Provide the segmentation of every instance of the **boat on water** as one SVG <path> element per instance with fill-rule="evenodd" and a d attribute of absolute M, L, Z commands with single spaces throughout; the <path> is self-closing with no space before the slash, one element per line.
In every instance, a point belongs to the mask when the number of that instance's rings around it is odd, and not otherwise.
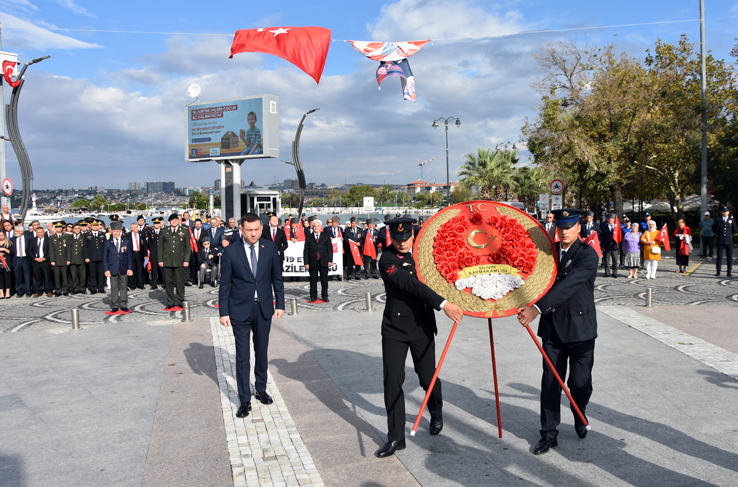
<path fill-rule="evenodd" d="M 36 219 L 43 226 L 47 223 L 63 220 L 69 223 L 75 221 L 91 216 L 96 216 L 89 212 L 81 212 L 77 213 L 65 212 L 49 212 L 40 210 L 37 206 L 35 193 L 32 197 L 32 206 L 26 213 L 24 221 L 28 224 Z M 14 219 L 19 219 L 20 215 L 16 213 L 13 215 Z"/>

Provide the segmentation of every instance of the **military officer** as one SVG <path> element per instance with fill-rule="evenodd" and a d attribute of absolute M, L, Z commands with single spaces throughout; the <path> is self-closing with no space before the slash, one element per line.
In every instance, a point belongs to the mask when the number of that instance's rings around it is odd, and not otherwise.
<path fill-rule="evenodd" d="M 158 285 L 163 284 L 163 270 L 159 267 L 158 252 L 159 237 L 162 230 L 162 218 L 158 217 L 152 218 L 152 227 L 147 228 L 146 236 L 146 244 L 150 251 L 149 257 L 151 266 L 151 275 L 150 279 L 151 289 L 154 290 L 158 289 Z"/>
<path fill-rule="evenodd" d="M 592 372 L 597 323 L 594 296 L 594 284 L 598 266 L 598 258 L 595 250 L 578 239 L 581 229 L 580 218 L 581 210 L 563 209 L 553 211 L 560 242 L 556 243 L 559 265 L 556 280 L 549 292 L 534 305 L 522 308 L 517 312 L 521 325 L 527 325 L 540 314 L 538 335 L 542 340 L 545 352 L 562 378 L 566 377 L 568 362 L 569 372 L 568 384 L 572 397 L 583 414 L 592 393 Z M 544 364 L 540 400 L 541 420 L 540 441 L 535 445 L 533 453 L 537 455 L 545 453 L 557 445 L 558 426 L 560 422 L 560 405 L 561 387 L 548 366 Z M 575 413 L 575 430 L 579 438 L 585 438 L 588 430 Z"/>
<path fill-rule="evenodd" d="M 715 230 L 717 251 L 716 270 L 716 276 L 720 276 L 721 270 L 721 263 L 723 255 L 725 255 L 727 268 L 727 277 L 732 277 L 733 241 L 733 235 L 738 233 L 738 228 L 735 219 L 730 214 L 728 207 L 722 207 L 722 217 L 718 217 L 715 222 Z"/>
<path fill-rule="evenodd" d="M 397 218 L 388 222 L 392 244 L 382 255 L 378 266 L 386 289 L 386 303 L 382 321 L 382 345 L 384 400 L 388 418 L 388 428 L 387 443 L 374 453 L 381 458 L 393 455 L 398 450 L 405 449 L 405 407 L 402 387 L 405 376 L 405 364 L 409 348 L 421 387 L 427 391 L 435 371 L 435 347 L 434 336 L 437 332 L 434 310 L 443 310 L 449 318 L 457 322 L 464 316 L 461 308 L 443 298 L 418 279 L 413 256 L 411 252 L 413 243 L 413 224 L 417 220 L 410 218 Z M 438 435 L 443 427 L 441 382 L 437 379 L 428 403 L 430 415 L 430 435 Z"/>
<path fill-rule="evenodd" d="M 94 220 L 91 224 L 91 229 L 86 236 L 83 242 L 83 251 L 85 262 L 88 266 L 90 294 L 105 293 L 106 279 L 104 275 L 104 246 L 106 239 L 105 234 L 100 230 L 99 226 L 101 222 L 100 220 Z"/>
<path fill-rule="evenodd" d="M 81 224 L 83 221 L 74 224 L 72 235 L 68 238 L 69 253 L 70 285 L 69 289 L 72 294 L 86 294 L 86 286 L 87 278 L 86 265 L 84 259 L 83 249 L 84 243 L 84 237 L 81 233 Z"/>
<path fill-rule="evenodd" d="M 164 310 L 170 310 L 175 307 L 181 307 L 184 298 L 185 282 L 191 256 L 190 229 L 180 225 L 179 214 L 173 213 L 169 218 L 170 226 L 160 232 L 157 252 L 158 256 L 158 266 L 164 270 L 164 275 L 167 304 Z"/>
<path fill-rule="evenodd" d="M 55 296 L 69 296 L 68 283 L 68 266 L 70 263 L 69 257 L 68 236 L 64 233 L 65 223 L 60 221 L 54 223 L 54 234 L 49 238 L 50 252 L 50 261 L 54 275 L 55 291 Z"/>

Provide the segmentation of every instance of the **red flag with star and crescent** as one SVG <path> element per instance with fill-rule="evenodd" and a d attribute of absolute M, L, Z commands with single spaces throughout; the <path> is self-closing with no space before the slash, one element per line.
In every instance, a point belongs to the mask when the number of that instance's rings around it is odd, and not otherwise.
<path fill-rule="evenodd" d="M 6 81 L 13 88 L 19 85 L 21 80 L 17 79 L 16 81 L 12 81 L 12 77 L 15 71 L 15 67 L 18 63 L 14 61 L 8 60 L 4 60 L 2 64 L 3 74 Z"/>
<path fill-rule="evenodd" d="M 237 30 L 232 44 L 230 59 L 235 54 L 245 52 L 258 52 L 278 56 L 290 62 L 311 76 L 319 84 L 324 67 L 331 39 L 331 30 L 320 27 L 274 27 L 253 29 Z"/>
<path fill-rule="evenodd" d="M 660 241 L 663 245 L 665 251 L 670 251 L 670 244 L 668 231 L 667 224 L 665 224 L 655 238 L 655 240 Z"/>
<path fill-rule="evenodd" d="M 592 247 L 596 252 L 599 258 L 602 258 L 602 253 L 599 239 L 597 233 L 593 231 L 593 233 L 583 240 L 583 242 Z"/>
<path fill-rule="evenodd" d="M 360 247 L 359 243 L 352 240 L 349 240 L 350 247 L 354 262 L 355 265 L 363 265 L 363 260 L 361 256 Z"/>

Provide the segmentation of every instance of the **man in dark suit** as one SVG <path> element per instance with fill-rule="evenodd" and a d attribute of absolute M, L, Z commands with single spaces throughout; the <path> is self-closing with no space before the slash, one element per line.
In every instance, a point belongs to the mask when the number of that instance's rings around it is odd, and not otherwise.
<path fill-rule="evenodd" d="M 443 310 L 449 318 L 457 322 L 461 321 L 464 312 L 459 307 L 443 298 L 418 279 L 414 259 L 411 251 L 413 243 L 413 225 L 415 218 L 398 218 L 389 221 L 392 246 L 382 253 L 379 263 L 380 273 L 386 289 L 386 303 L 382 321 L 382 347 L 384 398 L 388 424 L 387 443 L 375 452 L 375 456 L 383 458 L 405 448 L 405 405 L 402 387 L 405 376 L 405 363 L 409 348 L 421 387 L 427 391 L 435 371 L 435 347 L 434 336 L 437 332 L 434 310 Z M 430 413 L 430 435 L 438 435 L 443 427 L 441 382 L 437 379 L 427 405 Z"/>
<path fill-rule="evenodd" d="M 226 247 L 221 259 L 221 280 L 219 292 L 219 305 L 220 323 L 226 327 L 232 325 L 236 346 L 236 376 L 240 405 L 236 415 L 240 418 L 246 417 L 251 409 L 250 368 L 250 336 L 252 329 L 255 354 L 255 398 L 263 404 L 272 404 L 273 400 L 266 392 L 268 358 L 267 353 L 272 316 L 280 319 L 284 313 L 284 289 L 281 263 L 274 243 L 261 237 L 263 229 L 258 216 L 253 213 L 247 213 L 239 223 L 243 239 Z M 273 304 L 276 300 L 276 312 Z"/>
<path fill-rule="evenodd" d="M 599 237 L 605 265 L 605 277 L 609 277 L 610 273 L 612 269 L 612 277 L 617 279 L 617 258 L 619 250 L 619 243 L 615 240 L 616 224 L 616 214 L 611 212 L 607 216 L 607 223 L 600 227 Z"/>
<path fill-rule="evenodd" d="M 71 294 L 86 294 L 86 282 L 87 278 L 86 265 L 84 259 L 83 249 L 84 243 L 84 237 L 81 233 L 80 221 L 73 226 L 73 233 L 68 237 L 70 281 L 69 287 Z"/>
<path fill-rule="evenodd" d="M 29 298 L 32 294 L 31 269 L 31 258 L 30 247 L 31 237 L 25 234 L 22 224 L 15 227 L 15 235 L 11 239 L 13 246 L 13 256 L 12 260 L 15 279 L 17 296 L 21 298 L 24 294 Z"/>
<path fill-rule="evenodd" d="M 104 276 L 110 278 L 111 300 L 111 309 L 112 313 L 116 313 L 120 311 L 124 313 L 130 312 L 127 306 L 127 297 L 128 277 L 133 275 L 133 263 L 130 239 L 122 236 L 122 222 L 115 221 L 110 224 L 112 234 L 111 238 L 106 241 L 104 249 Z"/>
<path fill-rule="evenodd" d="M 585 214 L 585 221 L 580 226 L 580 234 L 582 239 L 586 239 L 590 235 L 593 233 L 599 233 L 600 227 L 599 222 L 594 221 L 594 212 L 588 210 Z"/>
<path fill-rule="evenodd" d="M 343 230 L 340 226 L 340 217 L 335 216 L 337 217 L 333 217 L 326 222 L 326 228 L 324 229 L 324 233 L 327 233 L 331 239 L 336 238 L 342 240 L 338 247 L 342 253 L 343 251 Z M 333 278 L 338 281 L 342 280 L 342 276 L 338 275 L 333 276 L 328 276 L 329 281 Z M 344 262 L 343 266 L 345 270 L 346 265 Z M 345 261 L 345 255 L 344 258 Z"/>
<path fill-rule="evenodd" d="M 211 251 L 216 255 L 221 252 L 220 244 L 223 238 L 224 232 L 224 228 L 220 224 L 220 218 L 215 216 L 212 220 L 214 224 L 210 227 L 212 228 L 206 230 L 206 234 L 209 238 L 211 245 Z"/>
<path fill-rule="evenodd" d="M 269 213 L 269 225 L 264 227 L 261 238 L 271 240 L 275 245 L 281 261 L 283 264 L 284 258 L 284 252 L 288 246 L 288 241 L 284 230 L 278 228 L 278 217 L 273 213 Z"/>
<path fill-rule="evenodd" d="M 542 225 L 552 239 L 555 239 L 556 229 L 554 219 L 554 215 L 549 211 L 546 215 L 545 221 Z"/>
<path fill-rule="evenodd" d="M 310 275 L 310 302 L 315 302 L 317 299 L 317 286 L 318 276 L 320 276 L 322 301 L 329 302 L 328 293 L 328 273 L 333 261 L 333 248 L 331 237 L 322 231 L 322 222 L 316 218 L 312 223 L 312 233 L 306 237 L 303 254 L 303 262 Z"/>
<path fill-rule="evenodd" d="M 363 249 L 364 234 L 362 230 L 358 228 L 358 222 L 356 217 L 350 219 L 351 227 L 344 232 L 344 249 L 346 270 L 346 279 L 350 281 L 353 276 L 359 281 L 361 278 L 360 273 L 361 269 L 361 265 L 355 264 L 352 254 L 350 242 L 356 242 L 359 246 L 360 256 Z"/>
<path fill-rule="evenodd" d="M 133 273 L 128 284 L 131 289 L 144 289 L 145 277 L 147 273 L 144 267 L 144 259 L 147 254 L 146 240 L 141 232 L 138 224 L 136 223 L 130 225 L 130 231 L 126 236 L 131 251 L 132 261 L 132 268 Z"/>
<path fill-rule="evenodd" d="M 104 246 L 106 239 L 105 234 L 99 230 L 99 220 L 96 220 L 91 223 L 91 229 L 86 236 L 83 243 L 83 252 L 85 261 L 88 265 L 89 285 L 91 294 L 101 293 L 105 292 L 106 279 L 104 277 L 104 267 L 103 263 L 104 257 Z"/>
<path fill-rule="evenodd" d="M 159 265 L 158 255 L 159 237 L 162 230 L 162 218 L 158 217 L 152 218 L 152 227 L 149 228 L 146 233 L 146 244 L 149 251 L 149 256 L 151 267 L 151 271 L 150 282 L 152 290 L 158 289 L 158 285 L 164 285 L 163 272 Z"/>
<path fill-rule="evenodd" d="M 733 235 L 738 232 L 738 228 L 734 217 L 730 216 L 729 207 L 722 207 L 722 216 L 717 218 L 714 226 L 716 238 L 717 253 L 716 268 L 716 276 L 720 276 L 721 270 L 721 261 L 724 254 L 726 258 L 727 272 L 727 277 L 732 277 Z"/>
<path fill-rule="evenodd" d="M 594 285 L 598 264 L 598 257 L 594 249 L 579 240 L 580 228 L 580 210 L 564 209 L 554 211 L 560 242 L 556 244 L 559 260 L 558 273 L 554 285 L 545 296 L 532 306 L 527 306 L 517 311 L 520 324 L 527 325 L 540 314 L 538 333 L 543 343 L 543 348 L 561 378 L 567 377 L 567 362 L 569 369 L 568 384 L 571 394 L 583 415 L 592 393 L 592 372 L 597 324 L 594 296 Z M 544 364 L 541 391 L 541 438 L 534 448 L 534 455 L 542 454 L 557 445 L 558 426 L 560 422 L 560 404 L 561 388 L 551 370 Z M 575 413 L 575 431 L 580 438 L 585 438 L 588 430 Z"/>
<path fill-rule="evenodd" d="M 34 297 L 40 297 L 44 292 L 49 297 L 53 296 L 52 290 L 54 285 L 52 279 L 52 275 L 50 261 L 51 256 L 50 251 L 49 239 L 44 228 L 39 226 L 36 231 L 36 237 L 30 240 L 29 252 L 32 260 L 31 265 L 34 278 Z"/>
<path fill-rule="evenodd" d="M 364 248 L 362 252 L 364 267 L 364 276 L 366 280 L 372 277 L 379 280 L 379 276 L 377 268 L 377 260 L 374 256 L 378 253 L 376 244 L 379 233 L 375 227 L 373 218 L 366 221 L 367 225 L 367 228 L 364 232 L 363 244 Z M 367 246 L 373 246 L 373 256 L 368 254 L 372 252 L 371 247 Z"/>

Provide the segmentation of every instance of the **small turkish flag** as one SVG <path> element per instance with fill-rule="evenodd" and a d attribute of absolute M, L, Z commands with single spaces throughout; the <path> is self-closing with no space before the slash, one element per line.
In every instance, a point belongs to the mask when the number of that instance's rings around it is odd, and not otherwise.
<path fill-rule="evenodd" d="M 670 244 L 667 226 L 665 223 L 661 230 L 656 237 L 655 240 L 660 241 L 663 245 L 663 246 L 666 251 L 670 251 Z"/>
<path fill-rule="evenodd" d="M 352 240 L 349 240 L 351 251 L 355 265 L 363 265 L 363 260 L 361 256 L 360 247 L 358 243 Z"/>
<path fill-rule="evenodd" d="M 619 245 L 622 241 L 622 231 L 618 217 L 616 215 L 615 222 L 613 232 L 613 238 Z"/>
<path fill-rule="evenodd" d="M 290 62 L 311 76 L 319 84 L 331 40 L 331 30 L 320 27 L 275 27 L 241 30 L 236 32 L 232 45 L 230 59 L 235 53 L 250 52 L 258 52 L 278 56 Z"/>
<path fill-rule="evenodd" d="M 16 82 L 11 80 L 15 70 L 16 62 L 8 60 L 4 60 L 2 64 L 4 78 L 12 88 L 19 86 L 21 80 L 17 78 Z"/>
<path fill-rule="evenodd" d="M 373 239 L 370 233 L 368 231 L 367 234 L 364 245 L 363 255 L 368 256 L 376 260 L 377 256 L 375 247 Z"/>
<path fill-rule="evenodd" d="M 585 243 L 590 246 L 596 251 L 597 254 L 601 259 L 602 255 L 599 239 L 597 234 L 598 233 L 594 232 L 584 240 L 584 244 Z"/>
<path fill-rule="evenodd" d="M 554 242 L 560 242 L 560 237 L 559 239 L 558 231 L 555 231 L 554 234 Z"/>

